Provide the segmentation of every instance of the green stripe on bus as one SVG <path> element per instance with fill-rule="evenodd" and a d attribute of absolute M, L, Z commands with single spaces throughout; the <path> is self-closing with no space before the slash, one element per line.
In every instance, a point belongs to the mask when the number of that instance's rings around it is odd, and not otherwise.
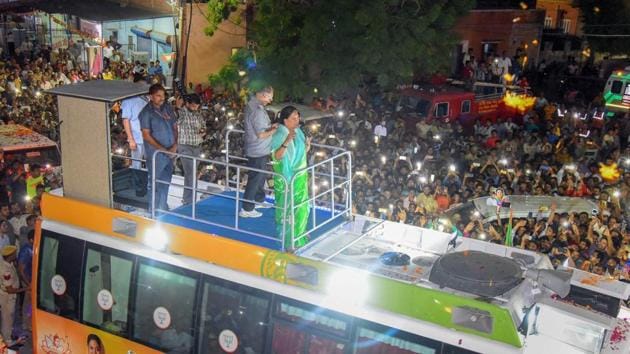
<path fill-rule="evenodd" d="M 449 328 L 494 340 L 518 347 L 523 346 L 509 310 L 489 303 L 437 290 L 425 288 L 388 279 L 374 276 L 370 281 L 370 296 L 368 300 L 370 305 L 389 311 Z M 465 306 L 489 312 L 493 319 L 493 329 L 491 333 L 485 333 L 453 324 L 452 315 L 453 308 Z"/>
<path fill-rule="evenodd" d="M 366 304 L 373 307 L 463 332 L 501 342 L 520 348 L 522 344 L 509 310 L 487 302 L 402 282 L 375 275 L 370 275 L 366 278 L 369 282 L 369 293 L 366 299 Z M 317 291 L 326 295 L 326 285 L 333 274 L 341 269 L 341 267 L 276 251 L 267 251 L 261 262 L 260 275 L 269 279 Z M 492 333 L 486 333 L 454 324 L 452 320 L 452 310 L 457 307 L 467 307 L 489 312 L 493 319 Z M 318 286 L 289 281 L 285 271 L 288 263 L 302 264 L 318 268 Z"/>

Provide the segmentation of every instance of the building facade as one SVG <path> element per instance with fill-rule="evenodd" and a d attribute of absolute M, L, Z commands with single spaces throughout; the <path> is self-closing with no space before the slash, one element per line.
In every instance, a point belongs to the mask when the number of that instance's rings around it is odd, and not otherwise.
<path fill-rule="evenodd" d="M 537 0 L 537 8 L 545 11 L 544 28 L 541 50 L 541 58 L 546 60 L 547 63 L 556 62 L 565 62 L 572 58 L 578 62 L 589 59 L 590 53 L 588 50 L 584 50 L 584 42 L 582 36 L 583 32 L 582 23 L 580 16 L 580 10 L 572 5 L 572 0 Z"/>
<path fill-rule="evenodd" d="M 458 67 L 462 60 L 463 53 L 467 53 L 472 48 L 472 53 L 478 61 L 485 59 L 492 55 L 500 55 L 505 51 L 507 56 L 513 57 L 519 48 L 526 57 L 526 67 L 537 64 L 544 23 L 544 10 L 525 8 L 506 8 L 488 9 L 484 8 L 472 10 L 458 21 L 454 29 L 461 40 L 455 51 L 456 55 L 454 64 Z"/>

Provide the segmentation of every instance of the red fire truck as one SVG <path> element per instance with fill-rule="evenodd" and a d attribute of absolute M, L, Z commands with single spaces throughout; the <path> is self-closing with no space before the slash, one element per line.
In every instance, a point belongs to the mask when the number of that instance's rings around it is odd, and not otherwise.
<path fill-rule="evenodd" d="M 535 98 L 521 87 L 487 83 L 476 83 L 471 91 L 455 85 L 431 86 L 425 86 L 417 85 L 402 87 L 399 92 L 399 98 L 396 111 L 403 116 L 408 125 L 414 125 L 420 120 L 425 119 L 429 122 L 438 119 L 447 122 L 459 121 L 464 124 L 469 124 L 479 120 L 492 122 L 512 117 L 517 124 L 521 122 L 523 114 L 534 106 Z"/>

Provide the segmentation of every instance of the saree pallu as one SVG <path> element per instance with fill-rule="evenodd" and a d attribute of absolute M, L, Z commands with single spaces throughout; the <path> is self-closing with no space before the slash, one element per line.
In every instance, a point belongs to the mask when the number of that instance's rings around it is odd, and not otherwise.
<path fill-rule="evenodd" d="M 274 175 L 275 213 L 276 228 L 278 237 L 282 237 L 284 228 L 284 244 L 287 249 L 296 249 L 308 243 L 307 237 L 301 237 L 306 230 L 310 211 L 310 207 L 307 201 L 309 197 L 308 188 L 308 171 L 303 171 L 295 175 L 300 169 L 307 167 L 306 150 L 306 139 L 301 129 L 296 129 L 296 134 L 294 138 L 288 145 L 282 159 L 275 159 L 274 153 L 282 144 L 288 134 L 288 129 L 281 125 L 272 138 L 272 150 L 273 170 L 286 178 L 288 184 L 291 180 L 295 174 L 292 193 L 290 189 L 280 177 Z M 285 214 L 285 194 L 287 206 Z M 293 218 L 291 211 L 293 206 Z"/>

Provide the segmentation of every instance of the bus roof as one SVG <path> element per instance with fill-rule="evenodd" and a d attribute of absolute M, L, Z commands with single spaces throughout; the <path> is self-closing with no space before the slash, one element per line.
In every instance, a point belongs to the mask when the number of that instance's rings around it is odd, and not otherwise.
<path fill-rule="evenodd" d="M 30 129 L 20 125 L 12 124 L 7 125 L 0 125 L 0 146 L 4 151 L 9 152 L 19 150 L 24 150 L 45 147 L 55 147 L 56 145 L 54 141 Z"/>

